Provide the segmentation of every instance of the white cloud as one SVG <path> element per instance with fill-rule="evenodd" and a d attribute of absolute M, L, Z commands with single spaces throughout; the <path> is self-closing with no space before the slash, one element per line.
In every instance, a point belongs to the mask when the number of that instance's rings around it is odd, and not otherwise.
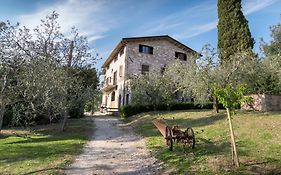
<path fill-rule="evenodd" d="M 202 1 L 200 5 L 188 8 L 186 10 L 175 13 L 168 16 L 158 21 L 154 21 L 142 29 L 146 35 L 150 35 L 162 33 L 169 34 L 178 39 L 185 39 L 194 37 L 203 34 L 212 30 L 216 28 L 218 20 L 217 19 L 217 4 L 212 1 Z M 243 5 L 243 10 L 245 15 L 249 15 L 265 8 L 279 0 L 247 0 Z"/>
<path fill-rule="evenodd" d="M 247 15 L 251 14 L 262 9 L 267 7 L 267 6 L 271 5 L 279 0 L 247 0 L 243 8 L 244 9 L 244 13 Z"/>
<path fill-rule="evenodd" d="M 216 4 L 215 4 L 211 1 L 204 1 L 206 2 L 200 4 L 175 13 L 173 13 L 163 18 L 159 19 L 156 20 L 158 21 L 153 21 L 147 24 L 140 29 L 140 31 L 144 31 L 146 32 L 141 32 L 142 34 L 147 35 L 156 35 L 160 33 L 167 34 L 169 34 L 177 38 L 189 38 L 198 35 L 204 31 L 209 30 L 210 26 L 214 25 L 215 24 L 203 23 L 207 20 L 208 21 L 212 21 L 215 16 L 216 12 Z"/>
<path fill-rule="evenodd" d="M 185 39 L 197 36 L 212 30 L 217 27 L 217 21 L 212 21 L 214 22 L 210 22 L 205 24 L 198 25 L 188 28 L 186 28 L 186 30 L 181 32 L 177 34 L 175 34 L 172 36 L 178 39 Z"/>
<path fill-rule="evenodd" d="M 34 28 L 40 24 L 40 20 L 45 18 L 46 16 L 50 14 L 55 10 L 59 15 L 58 21 L 61 26 L 61 30 L 63 34 L 68 34 L 71 28 L 74 26 L 78 28 L 81 35 L 85 35 L 89 38 L 89 42 L 92 42 L 96 40 L 104 37 L 106 32 L 110 29 L 114 22 L 105 14 L 108 10 L 108 1 L 94 0 L 96 1 L 86 0 L 66 0 L 62 1 L 58 1 L 58 3 L 52 4 L 48 6 L 43 6 L 39 7 L 36 11 L 31 13 L 18 16 L 18 19 L 21 24 L 26 26 L 30 28 Z"/>

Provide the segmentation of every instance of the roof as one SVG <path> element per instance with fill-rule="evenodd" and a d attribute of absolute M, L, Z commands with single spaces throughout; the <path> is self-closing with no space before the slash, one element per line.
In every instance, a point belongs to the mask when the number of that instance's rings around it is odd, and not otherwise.
<path fill-rule="evenodd" d="M 112 60 L 113 60 L 115 55 L 118 54 L 121 49 L 129 42 L 137 41 L 141 41 L 154 40 L 165 39 L 171 42 L 184 50 L 188 52 L 192 52 L 194 54 L 198 54 L 197 52 L 187 46 L 176 40 L 168 35 L 161 35 L 159 36 L 152 36 L 136 37 L 122 38 L 122 39 L 114 49 L 109 56 L 102 66 L 102 68 L 104 68 L 109 65 Z"/>

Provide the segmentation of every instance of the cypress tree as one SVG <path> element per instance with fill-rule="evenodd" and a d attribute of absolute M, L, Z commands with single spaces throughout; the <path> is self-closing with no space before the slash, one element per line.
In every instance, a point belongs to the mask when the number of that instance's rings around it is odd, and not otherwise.
<path fill-rule="evenodd" d="M 248 22 L 242 12 L 241 7 L 241 0 L 218 0 L 218 16 L 219 20 L 218 25 L 218 46 L 220 58 L 222 63 L 225 61 L 229 60 L 231 56 L 237 53 L 244 52 L 248 52 L 252 53 L 253 45 L 254 47 L 254 41 L 252 37 L 251 39 L 251 34 L 248 26 Z"/>

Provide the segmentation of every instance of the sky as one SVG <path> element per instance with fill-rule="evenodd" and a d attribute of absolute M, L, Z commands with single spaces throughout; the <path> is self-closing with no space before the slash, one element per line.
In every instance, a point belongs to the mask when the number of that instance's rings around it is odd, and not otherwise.
<path fill-rule="evenodd" d="M 110 53 L 122 38 L 129 37 L 145 36 L 164 35 L 169 35 L 186 45 L 199 52 L 206 43 L 210 44 L 215 48 L 217 45 L 217 0 L 7 0 L 1 1 L 0 12 L 0 21 L 10 20 L 12 22 L 17 22 L 29 28 L 34 28 L 40 24 L 40 19 L 44 19 L 46 15 L 50 14 L 55 10 L 59 15 L 59 22 L 61 26 L 61 31 L 66 35 L 74 25 L 81 34 L 87 37 L 91 48 L 102 57 L 95 66 L 99 69 Z M 271 40 L 269 27 L 275 25 L 281 21 L 281 0 L 242 0 L 243 11 L 249 23 L 250 30 L 255 41 L 255 51 L 258 52 L 261 38 L 268 42 Z"/>

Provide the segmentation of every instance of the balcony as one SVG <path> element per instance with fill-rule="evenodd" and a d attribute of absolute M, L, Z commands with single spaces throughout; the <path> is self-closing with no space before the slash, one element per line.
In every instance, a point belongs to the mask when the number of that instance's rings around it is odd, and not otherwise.
<path fill-rule="evenodd" d="M 112 83 L 103 83 L 102 88 L 101 90 L 105 92 L 112 91 L 112 90 L 117 88 L 117 85 Z"/>

